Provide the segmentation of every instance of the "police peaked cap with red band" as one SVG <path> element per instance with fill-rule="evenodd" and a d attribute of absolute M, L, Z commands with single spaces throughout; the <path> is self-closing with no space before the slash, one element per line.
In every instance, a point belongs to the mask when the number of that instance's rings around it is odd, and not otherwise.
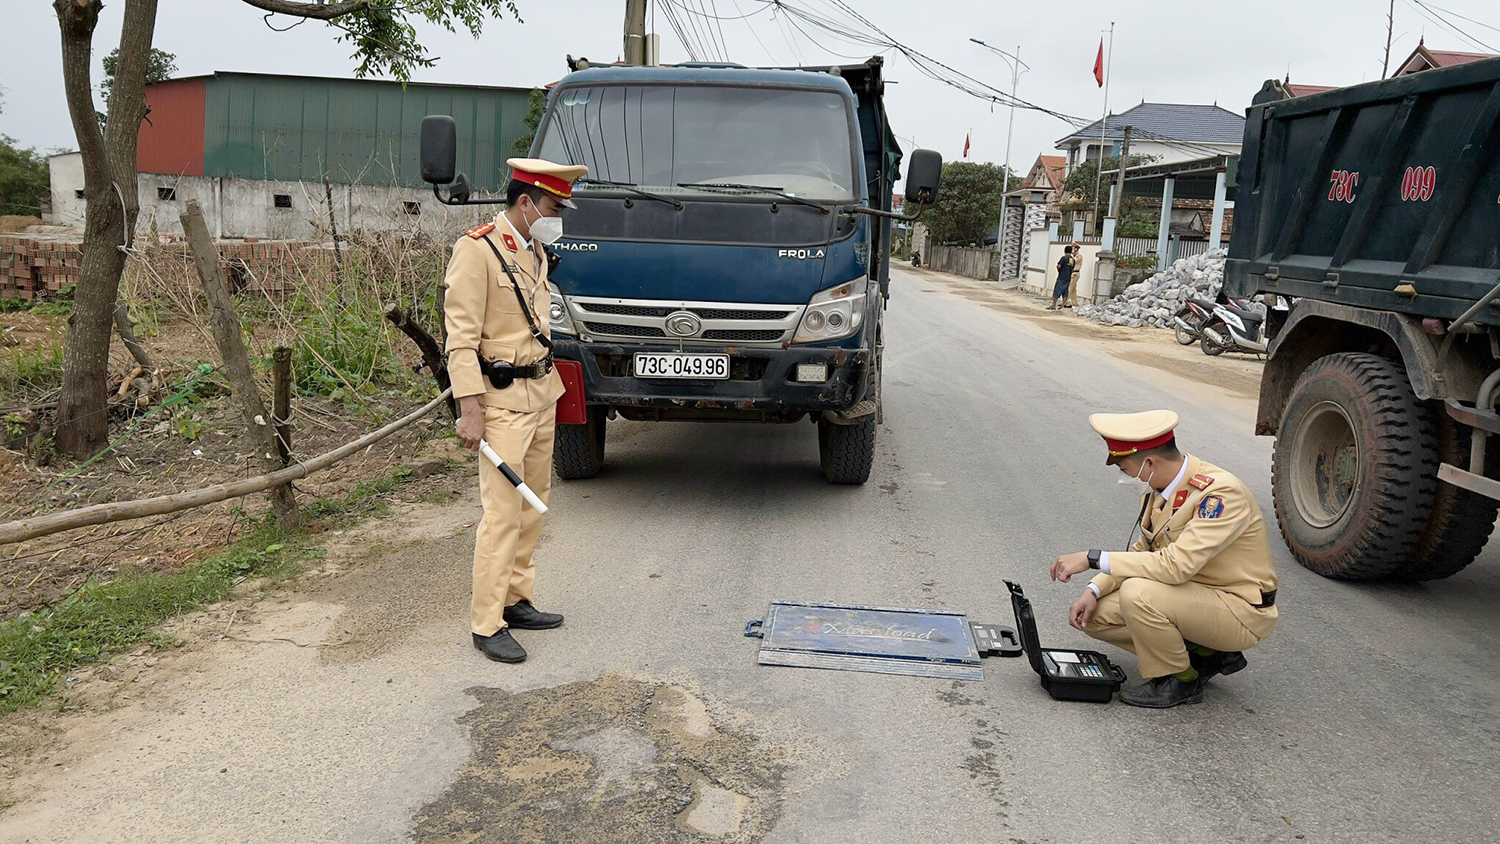
<path fill-rule="evenodd" d="M 582 165 L 562 165 L 542 159 L 513 158 L 506 161 L 511 170 L 511 179 L 540 188 L 555 196 L 567 207 L 574 207 L 570 200 L 575 182 L 587 174 L 588 168 Z"/>
<path fill-rule="evenodd" d="M 1172 443 L 1175 438 L 1175 429 L 1179 421 L 1178 413 L 1168 410 L 1155 410 L 1146 412 L 1117 414 L 1106 413 L 1094 414 L 1089 417 L 1089 424 L 1105 441 L 1109 454 L 1106 464 L 1113 465 L 1124 457 Z"/>

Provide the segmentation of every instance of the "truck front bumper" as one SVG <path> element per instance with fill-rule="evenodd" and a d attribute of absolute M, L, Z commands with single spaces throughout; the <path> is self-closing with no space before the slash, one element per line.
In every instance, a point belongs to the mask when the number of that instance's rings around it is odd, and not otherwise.
<path fill-rule="evenodd" d="M 850 410 L 866 398 L 871 355 L 869 350 L 821 347 L 768 348 L 728 346 L 695 346 L 686 350 L 670 344 L 627 345 L 581 341 L 573 337 L 553 335 L 555 356 L 582 363 L 587 404 L 614 407 L 628 417 L 737 419 L 789 417 L 810 412 Z M 646 379 L 633 376 L 633 355 L 638 352 L 725 354 L 730 356 L 730 378 L 721 380 L 697 379 Z M 826 364 L 829 377 L 820 383 L 797 382 L 797 364 Z M 647 412 L 631 413 L 631 408 Z"/>

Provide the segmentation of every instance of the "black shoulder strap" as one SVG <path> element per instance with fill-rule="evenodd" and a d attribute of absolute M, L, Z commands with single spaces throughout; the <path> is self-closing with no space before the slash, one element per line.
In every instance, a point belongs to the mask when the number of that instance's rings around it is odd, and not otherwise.
<path fill-rule="evenodd" d="M 550 354 L 553 347 L 551 341 L 539 328 L 528 303 L 509 264 L 487 234 L 480 237 L 488 245 L 499 261 L 511 284 L 529 328 L 534 338 L 546 348 Z"/>

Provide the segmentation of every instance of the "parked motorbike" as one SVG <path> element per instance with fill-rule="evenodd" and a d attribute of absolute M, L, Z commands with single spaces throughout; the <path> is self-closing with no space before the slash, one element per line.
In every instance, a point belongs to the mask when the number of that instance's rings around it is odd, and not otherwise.
<path fill-rule="evenodd" d="M 911 257 L 910 263 L 912 267 L 921 267 L 921 257 L 919 251 L 913 250 Z"/>
<path fill-rule="evenodd" d="M 1215 304 L 1210 300 L 1190 297 L 1174 317 L 1175 335 L 1177 342 L 1187 347 L 1200 340 L 1202 327 L 1208 319 Z"/>
<path fill-rule="evenodd" d="M 1204 354 L 1216 356 L 1230 350 L 1264 354 L 1269 346 L 1270 338 L 1265 328 L 1266 315 L 1250 309 L 1248 300 L 1238 299 L 1215 304 L 1207 320 L 1202 324 L 1200 342 Z M 1282 297 L 1277 297 L 1273 309 L 1281 311 L 1289 311 L 1289 304 Z"/>

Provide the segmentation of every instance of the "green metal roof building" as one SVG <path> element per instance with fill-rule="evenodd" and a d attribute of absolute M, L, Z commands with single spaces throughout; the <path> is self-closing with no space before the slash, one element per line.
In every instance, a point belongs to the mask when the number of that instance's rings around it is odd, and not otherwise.
<path fill-rule="evenodd" d="M 419 132 L 422 119 L 431 114 L 451 114 L 459 124 L 458 165 L 477 190 L 497 191 L 515 139 L 524 134 L 530 89 L 382 81 L 248 73 L 217 72 L 211 75 L 176 79 L 146 87 L 151 113 L 140 134 L 138 168 L 141 172 L 235 178 L 419 187 Z"/>

